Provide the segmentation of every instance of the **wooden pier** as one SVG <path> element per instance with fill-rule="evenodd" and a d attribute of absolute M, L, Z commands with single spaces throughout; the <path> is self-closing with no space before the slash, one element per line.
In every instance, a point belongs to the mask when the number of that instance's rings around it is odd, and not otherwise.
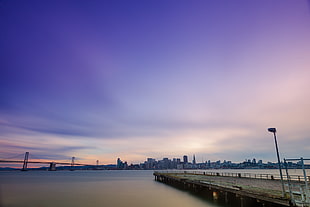
<path fill-rule="evenodd" d="M 260 206 L 263 207 L 281 207 L 294 206 L 291 201 L 287 193 L 283 199 L 282 192 L 281 181 L 277 180 L 272 177 L 270 179 L 260 178 L 256 178 L 242 177 L 241 175 L 233 177 L 231 176 L 223 176 L 218 173 L 213 175 L 207 174 L 200 174 L 184 172 L 185 173 L 163 172 L 154 172 L 155 180 L 172 186 L 192 192 L 204 197 L 229 206 L 252 207 Z"/>

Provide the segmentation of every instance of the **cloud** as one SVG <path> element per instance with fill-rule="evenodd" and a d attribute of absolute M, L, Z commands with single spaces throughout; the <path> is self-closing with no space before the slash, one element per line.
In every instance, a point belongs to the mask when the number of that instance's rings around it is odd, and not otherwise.
<path fill-rule="evenodd" d="M 195 153 L 204 158 L 242 160 L 251 156 L 260 156 L 266 159 L 274 159 L 272 140 L 265 128 L 277 126 L 281 148 L 286 156 L 309 155 L 307 146 L 310 94 L 306 89 L 310 87 L 309 59 L 310 47 L 308 39 L 310 32 L 306 15 L 300 10 L 305 3 L 283 3 L 275 13 L 273 4 L 247 4 L 243 6 L 232 4 L 229 10 L 216 3 L 196 5 L 194 14 L 184 5 L 177 8 L 171 7 L 167 10 L 159 7 L 135 10 L 144 6 L 119 9 L 119 5 L 112 3 L 105 6 L 86 3 L 90 10 L 78 10 L 66 3 L 63 7 L 50 7 L 37 2 L 21 6 L 10 3 L 12 11 L 4 4 L 2 22 L 5 32 L 0 40 L 2 46 L 0 50 L 3 61 L 0 73 L 0 132 L 1 150 L 11 154 L 26 150 L 43 155 L 71 157 L 75 155 L 81 159 L 115 161 L 116 155 L 128 160 L 142 160 L 146 157 L 178 156 Z M 134 11 L 134 16 L 123 16 Z M 209 10 L 221 12 L 204 12 Z M 55 11 L 59 14 L 56 18 Z"/>

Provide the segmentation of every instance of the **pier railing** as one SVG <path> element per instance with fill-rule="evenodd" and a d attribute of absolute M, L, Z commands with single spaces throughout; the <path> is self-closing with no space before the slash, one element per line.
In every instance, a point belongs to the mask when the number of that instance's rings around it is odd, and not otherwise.
<path fill-rule="evenodd" d="M 230 177 L 247 178 L 264 179 L 271 180 L 279 180 L 281 179 L 280 175 L 276 174 L 262 174 L 246 173 L 242 173 L 222 172 L 218 172 L 200 171 L 180 170 L 160 170 L 154 172 L 163 173 L 173 173 L 192 174 L 197 175 L 216 176 Z M 290 175 L 290 180 L 293 181 L 304 181 L 304 177 L 301 175 Z M 307 177 L 308 182 L 310 182 L 310 176 Z M 288 178 L 285 176 L 282 178 L 285 180 Z"/>

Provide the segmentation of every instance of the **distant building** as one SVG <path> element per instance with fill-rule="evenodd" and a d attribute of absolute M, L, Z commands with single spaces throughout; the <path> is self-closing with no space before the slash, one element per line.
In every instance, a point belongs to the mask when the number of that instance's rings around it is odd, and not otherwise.
<path fill-rule="evenodd" d="M 121 168 L 122 162 L 119 157 L 117 160 L 117 168 Z"/>
<path fill-rule="evenodd" d="M 128 166 L 127 162 L 122 162 L 120 158 L 118 158 L 117 161 L 117 168 L 120 169 L 127 169 L 128 167 Z"/>
<path fill-rule="evenodd" d="M 170 160 L 167 158 L 163 158 L 162 163 L 162 168 L 167 169 L 171 168 L 170 167 Z"/>
<path fill-rule="evenodd" d="M 211 166 L 211 161 L 209 159 L 207 163 L 206 161 L 207 165 L 207 167 L 210 168 Z"/>
<path fill-rule="evenodd" d="M 156 160 L 152 158 L 147 158 L 147 161 L 145 163 L 145 168 L 147 169 L 151 169 L 155 168 L 156 162 Z"/>
<path fill-rule="evenodd" d="M 183 164 L 177 164 L 177 168 L 175 169 L 179 169 L 179 170 L 184 168 Z"/>
<path fill-rule="evenodd" d="M 188 157 L 189 156 L 185 155 L 183 157 L 183 163 L 186 164 L 188 163 Z"/>
<path fill-rule="evenodd" d="M 256 158 L 250 159 L 245 159 L 245 161 L 241 163 L 233 163 L 232 161 L 224 160 L 223 161 L 219 160 L 213 162 L 210 160 L 201 163 L 197 163 L 195 154 L 194 153 L 192 162 L 188 162 L 188 156 L 186 155 L 183 156 L 183 163 L 180 158 L 173 158 L 172 160 L 166 157 L 158 161 L 153 158 L 148 158 L 144 163 L 140 163 L 140 165 L 134 164 L 128 165 L 126 161 L 123 161 L 119 158 L 117 158 L 116 169 L 122 170 L 127 169 L 131 170 L 144 169 L 183 169 L 240 169 L 274 169 L 278 168 L 278 164 L 270 162 L 264 164 L 262 160 L 257 160 Z M 301 168 L 301 162 L 293 163 L 289 161 L 288 166 L 290 168 Z M 310 169 L 310 165 L 305 165 L 306 169 Z M 115 167 L 113 164 L 113 170 Z"/>
<path fill-rule="evenodd" d="M 195 153 L 193 156 L 193 163 L 192 161 L 193 165 L 196 165 Z"/>

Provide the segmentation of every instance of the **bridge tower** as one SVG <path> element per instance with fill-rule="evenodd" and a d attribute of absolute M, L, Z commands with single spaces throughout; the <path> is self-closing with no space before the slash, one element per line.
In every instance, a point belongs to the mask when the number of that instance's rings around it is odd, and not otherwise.
<path fill-rule="evenodd" d="M 23 166 L 22 171 L 26 171 L 27 170 L 27 166 L 28 162 L 29 152 L 26 152 L 25 154 Z"/>
<path fill-rule="evenodd" d="M 72 157 L 71 165 L 71 169 L 69 170 L 73 171 L 74 169 L 74 163 L 75 157 Z"/>
<path fill-rule="evenodd" d="M 56 163 L 55 162 L 51 162 L 50 164 L 49 171 L 56 171 Z"/>

